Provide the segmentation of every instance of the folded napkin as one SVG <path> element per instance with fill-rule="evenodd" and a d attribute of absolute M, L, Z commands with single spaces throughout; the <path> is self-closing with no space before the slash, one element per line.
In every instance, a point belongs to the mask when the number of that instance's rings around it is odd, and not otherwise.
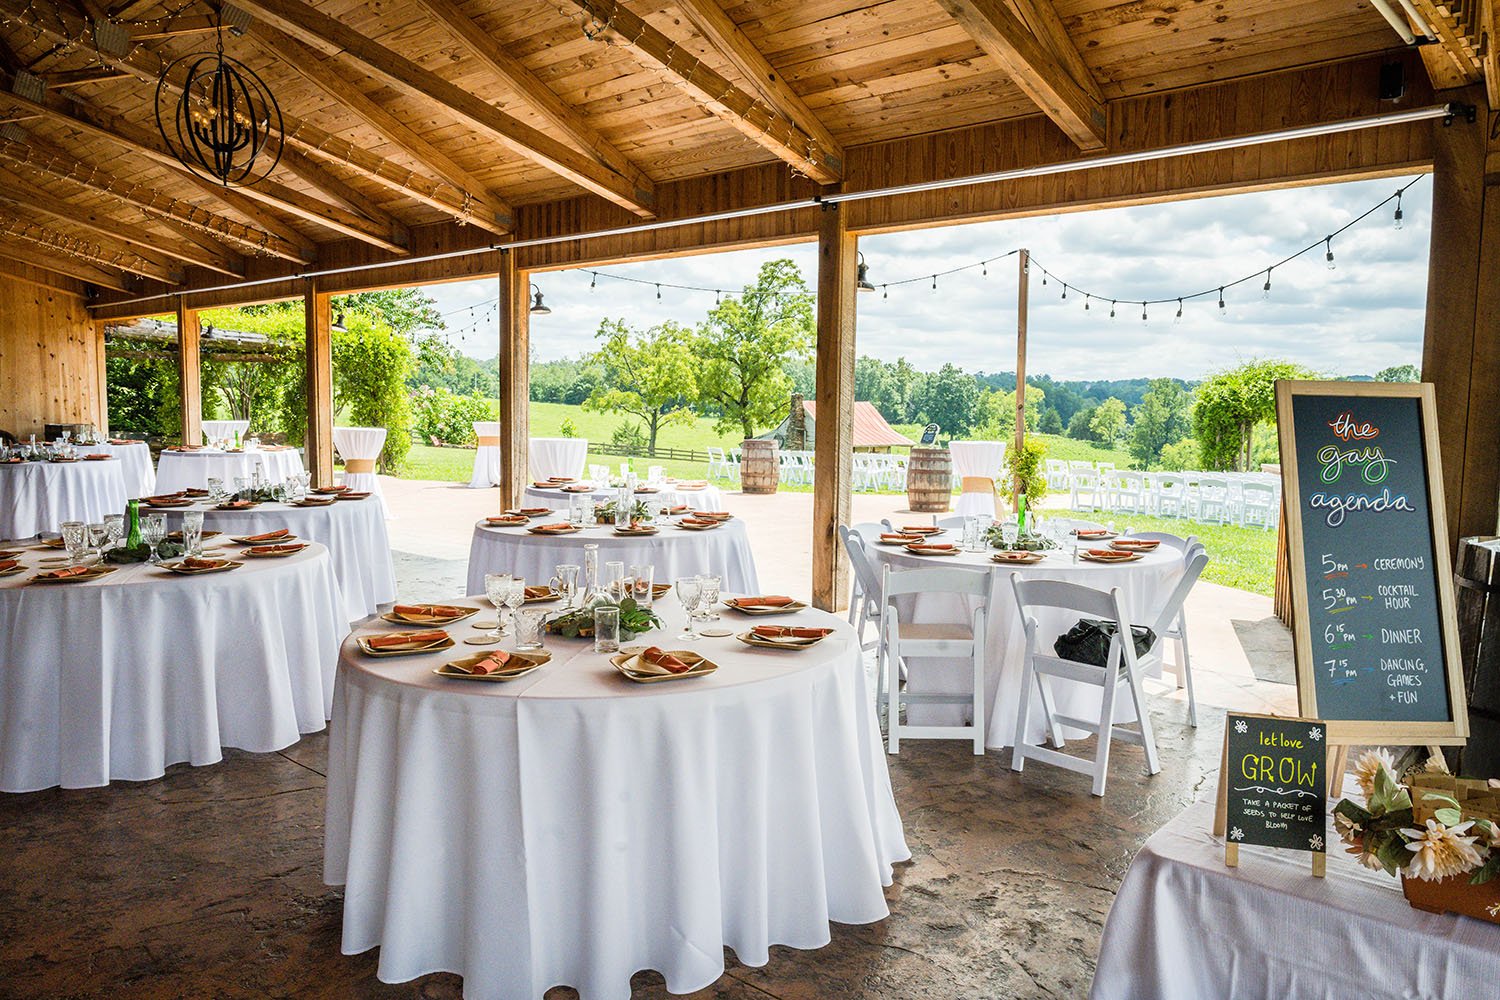
<path fill-rule="evenodd" d="M 1106 537 L 1112 533 L 1106 529 L 1077 529 L 1074 533 L 1076 537 L 1081 539 Z"/>
<path fill-rule="evenodd" d="M 450 664 L 453 668 L 465 673 L 483 676 L 512 668 L 511 659 L 511 654 L 502 650 L 496 650 L 488 654 L 471 664 L 466 665 L 458 663 Z"/>
<path fill-rule="evenodd" d="M 633 520 L 625 527 L 631 531 L 656 531 L 655 526 L 649 523 L 637 520 Z"/>
<path fill-rule="evenodd" d="M 246 509 L 252 508 L 258 505 L 257 501 L 243 500 L 235 500 L 217 504 L 218 508 L 227 510 Z"/>
<path fill-rule="evenodd" d="M 572 493 L 593 493 L 593 487 L 581 485 L 570 485 L 562 487 L 562 491 Z"/>
<path fill-rule="evenodd" d="M 539 532 L 555 533 L 571 531 L 574 526 L 567 522 L 556 522 L 537 526 L 533 530 Z"/>
<path fill-rule="evenodd" d="M 898 541 L 909 542 L 921 536 L 903 533 L 881 533 L 880 539 L 884 541 Z"/>
<path fill-rule="evenodd" d="M 256 545 L 251 547 L 246 551 L 256 554 L 265 554 L 291 552 L 301 551 L 306 545 L 298 544 L 272 544 L 270 545 Z"/>
<path fill-rule="evenodd" d="M 722 522 L 731 519 L 733 515 L 727 512 L 694 511 L 693 516 L 702 519 L 712 520 Z"/>
<path fill-rule="evenodd" d="M 685 504 L 667 507 L 666 512 L 670 514 L 679 514 L 688 512 L 689 506 Z"/>
<path fill-rule="evenodd" d="M 684 481 L 677 484 L 678 488 L 684 490 L 697 490 L 705 488 L 708 485 L 706 481 Z"/>
<path fill-rule="evenodd" d="M 179 565 L 183 568 L 194 570 L 211 569 L 223 565 L 223 561 L 219 560 L 197 558 L 195 557 L 189 557 L 182 560 Z"/>
<path fill-rule="evenodd" d="M 289 529 L 284 528 L 251 536 L 246 536 L 246 541 L 253 542 L 272 542 L 284 538 L 290 534 Z"/>
<path fill-rule="evenodd" d="M 1133 554 L 1128 552 L 1124 552 L 1113 549 L 1105 549 L 1091 548 L 1087 550 L 1088 554 L 1096 558 L 1103 559 L 1111 559 L 1122 560 L 1127 559 Z"/>
<path fill-rule="evenodd" d="M 524 597 L 527 599 L 535 599 L 549 597 L 553 593 L 550 586 L 528 586 L 524 588 Z"/>
<path fill-rule="evenodd" d="M 468 610 L 452 606 L 428 604 L 396 604 L 391 611 L 396 615 L 411 618 L 455 618 L 464 614 Z"/>
<path fill-rule="evenodd" d="M 1156 549 L 1160 544 L 1159 540 L 1151 539 L 1122 538 L 1117 540 L 1113 543 L 1117 548 L 1147 551 Z"/>
<path fill-rule="evenodd" d="M 181 495 L 189 497 L 203 497 L 209 495 L 209 490 L 202 488 L 187 488 L 181 492 Z"/>
<path fill-rule="evenodd" d="M 550 513 L 550 508 L 544 507 L 528 507 L 506 511 L 505 514 L 515 514 L 528 517 L 541 514 Z"/>
<path fill-rule="evenodd" d="M 36 575 L 40 578 L 57 579 L 65 579 L 86 574 L 91 571 L 89 567 L 81 566 L 70 566 L 42 572 Z"/>
<path fill-rule="evenodd" d="M 752 634 L 758 637 L 768 639 L 794 638 L 807 639 L 821 639 L 832 633 L 834 629 L 828 628 L 787 626 L 772 625 L 759 625 L 752 628 Z"/>
<path fill-rule="evenodd" d="M 575 482 L 576 477 L 564 476 L 550 476 L 547 481 L 553 483 L 570 483 Z"/>
<path fill-rule="evenodd" d="M 692 516 L 681 518 L 680 524 L 702 527 L 709 527 L 718 526 L 721 522 L 711 519 L 705 519 Z"/>
<path fill-rule="evenodd" d="M 795 602 L 789 596 L 777 595 L 767 595 L 765 596 L 745 596 L 733 600 L 736 605 L 742 607 L 785 607 Z"/>
<path fill-rule="evenodd" d="M 550 481 L 534 481 L 533 486 L 537 488 L 554 488 L 558 485 Z"/>
<path fill-rule="evenodd" d="M 107 440 L 109 444 L 118 446 L 123 445 L 127 445 L 137 443 L 129 439 L 112 439 Z"/>
<path fill-rule="evenodd" d="M 528 518 L 523 515 L 503 515 L 501 516 L 490 516 L 486 517 L 486 522 L 491 525 L 516 525 L 526 523 Z"/>
<path fill-rule="evenodd" d="M 101 453 L 93 453 L 85 456 L 85 460 L 95 461 L 110 460 L 113 456 L 109 454 Z"/>
<path fill-rule="evenodd" d="M 909 550 L 921 552 L 945 552 L 955 550 L 955 546 L 950 543 L 913 543 L 906 546 Z"/>
<path fill-rule="evenodd" d="M 654 494 L 660 491 L 654 487 L 644 487 L 638 487 L 633 491 L 637 494 Z"/>
<path fill-rule="evenodd" d="M 931 534 L 936 533 L 940 530 L 937 526 L 929 525 L 902 526 L 901 532 L 905 534 Z"/>
<path fill-rule="evenodd" d="M 20 565 L 19 560 L 12 558 L 7 558 L 5 559 L 0 559 L 0 572 L 8 571 Z"/>
<path fill-rule="evenodd" d="M 369 637 L 366 641 L 367 645 L 375 649 L 383 649 L 407 647 L 416 647 L 434 644 L 448 637 L 448 632 L 439 629 L 418 632 L 404 633 L 388 633 Z"/>
<path fill-rule="evenodd" d="M 639 656 L 639 665 L 658 668 L 658 672 L 664 672 L 674 674 L 684 673 L 691 669 L 689 664 L 658 647 L 652 646 L 644 650 Z"/>

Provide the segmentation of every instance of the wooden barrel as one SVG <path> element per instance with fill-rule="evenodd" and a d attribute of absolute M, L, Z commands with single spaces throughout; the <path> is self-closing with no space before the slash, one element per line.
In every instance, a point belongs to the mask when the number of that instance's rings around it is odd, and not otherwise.
<path fill-rule="evenodd" d="M 745 439 L 741 445 L 741 463 L 740 472 L 742 492 L 746 494 L 772 494 L 777 492 L 779 484 L 779 449 L 776 441 L 767 439 Z"/>
<path fill-rule="evenodd" d="M 952 462 L 950 452 L 944 447 L 917 446 L 912 448 L 907 472 L 907 491 L 910 510 L 917 512 L 947 512 L 950 508 L 952 485 Z"/>

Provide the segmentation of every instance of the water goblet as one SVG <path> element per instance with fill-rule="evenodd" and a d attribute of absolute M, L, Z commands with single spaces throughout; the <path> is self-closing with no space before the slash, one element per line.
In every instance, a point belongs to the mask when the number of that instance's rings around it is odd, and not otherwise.
<path fill-rule="evenodd" d="M 204 516 L 202 511 L 190 510 L 184 512 L 182 525 L 183 547 L 185 556 L 197 558 L 202 556 L 202 532 Z"/>
<path fill-rule="evenodd" d="M 79 564 L 83 559 L 87 544 L 86 525 L 80 521 L 65 521 L 60 526 L 61 536 L 69 557 L 70 564 Z"/>
<path fill-rule="evenodd" d="M 250 487 L 250 481 L 248 477 L 240 476 L 234 477 L 235 491 L 236 498 L 243 498 Z"/>
<path fill-rule="evenodd" d="M 508 619 L 514 622 L 517 610 L 523 606 L 525 599 L 525 583 L 523 578 L 513 578 L 505 596 L 504 603 L 506 608 L 509 612 Z M 504 631 L 509 632 L 510 628 L 506 627 Z"/>
<path fill-rule="evenodd" d="M 698 637 L 694 627 L 694 613 L 702 594 L 702 587 L 698 577 L 682 576 L 675 583 L 676 593 L 685 613 L 684 631 L 677 636 L 678 640 L 696 641 Z"/>
<path fill-rule="evenodd" d="M 102 522 L 87 524 L 88 547 L 93 550 L 92 555 L 95 560 L 102 562 L 110 537 L 108 526 Z"/>
<path fill-rule="evenodd" d="M 700 617 L 705 621 L 714 621 L 721 620 L 716 608 L 720 598 L 721 578 L 716 575 L 700 575 L 699 579 L 701 595 L 699 604 L 700 610 Z"/>
<path fill-rule="evenodd" d="M 220 502 L 224 499 L 223 492 L 223 479 L 218 477 L 207 477 L 207 484 L 209 493 L 208 499 L 213 502 Z"/>
<path fill-rule="evenodd" d="M 515 614 L 515 626 L 517 638 L 516 649 L 521 650 L 535 650 L 544 648 L 541 639 L 541 629 L 545 611 L 539 608 L 523 608 Z"/>
<path fill-rule="evenodd" d="M 1008 520 L 1003 522 L 1000 527 L 1001 531 L 1002 542 L 1007 549 L 1013 549 L 1016 543 L 1018 536 L 1018 525 L 1013 521 Z"/>
<path fill-rule="evenodd" d="M 121 545 L 125 535 L 124 514 L 108 514 L 104 520 L 108 536 L 108 547 L 112 549 L 117 548 Z"/>
<path fill-rule="evenodd" d="M 513 578 L 511 574 L 485 574 L 484 582 L 486 596 L 497 610 L 497 618 L 494 629 L 486 634 L 489 639 L 497 640 L 502 637 L 505 633 L 499 620 L 500 610 L 504 605 Z"/>
<path fill-rule="evenodd" d="M 148 545 L 149 551 L 148 564 L 157 565 L 162 562 L 158 550 L 167 535 L 166 520 L 166 515 L 162 513 L 146 514 L 141 520 L 142 539 Z"/>

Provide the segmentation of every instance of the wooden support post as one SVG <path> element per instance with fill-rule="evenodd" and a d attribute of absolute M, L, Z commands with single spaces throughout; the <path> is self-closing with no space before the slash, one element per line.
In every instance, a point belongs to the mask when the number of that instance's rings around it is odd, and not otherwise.
<path fill-rule="evenodd" d="M 108 384 L 105 324 L 101 321 L 95 321 L 92 325 L 93 335 L 94 365 L 92 419 L 98 433 L 105 436 L 109 436 Z"/>
<path fill-rule="evenodd" d="M 1025 392 L 1027 336 L 1029 313 L 1029 249 L 1021 249 L 1018 254 L 1018 278 L 1015 423 L 1013 444 L 1015 468 L 1019 470 L 1020 455 L 1025 445 Z M 1022 483 L 1018 472 L 1012 482 L 1012 504 L 1018 511 Z"/>
<path fill-rule="evenodd" d="M 521 506 L 524 489 L 529 475 L 529 272 L 518 269 L 515 253 L 501 250 L 498 272 L 499 362 L 500 500 L 501 509 Z"/>
<path fill-rule="evenodd" d="M 184 297 L 179 296 L 176 301 L 176 316 L 178 343 L 178 367 L 181 408 L 181 444 L 194 445 L 203 443 L 201 426 L 202 404 L 201 392 L 200 329 L 197 311 L 184 308 Z"/>
<path fill-rule="evenodd" d="M 831 612 L 843 608 L 848 589 L 849 563 L 838 538 L 838 525 L 849 523 L 852 470 L 856 308 L 857 237 L 848 231 L 843 208 L 835 204 L 823 206 L 820 217 L 817 286 L 817 326 L 815 372 L 816 424 L 812 556 L 812 598 L 814 606 Z"/>
<path fill-rule="evenodd" d="M 304 290 L 306 344 L 305 348 L 307 423 L 305 443 L 307 467 L 315 487 L 333 486 L 333 403 L 331 361 L 331 295 L 319 290 L 317 279 L 306 279 Z"/>
<path fill-rule="evenodd" d="M 1477 105 L 1479 122 L 1473 126 L 1458 119 L 1448 126 L 1433 122 L 1433 212 L 1422 376 L 1434 385 L 1451 546 L 1462 536 L 1495 534 L 1500 520 L 1500 423 L 1494 416 L 1500 409 L 1500 284 L 1494 277 L 1500 270 L 1500 111 L 1488 108 L 1481 88 L 1441 93 L 1438 98 Z"/>

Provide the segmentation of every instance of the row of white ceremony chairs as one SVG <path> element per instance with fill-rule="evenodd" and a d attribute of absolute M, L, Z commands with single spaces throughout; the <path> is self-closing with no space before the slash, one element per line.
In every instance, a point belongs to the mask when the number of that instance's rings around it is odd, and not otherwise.
<path fill-rule="evenodd" d="M 855 492 L 899 491 L 905 490 L 909 456 L 905 454 L 856 452 L 852 457 L 851 486 Z M 815 477 L 814 452 L 805 450 L 784 450 L 778 452 L 780 482 L 791 485 L 813 485 Z M 714 480 L 739 482 L 741 469 L 741 449 L 735 447 L 727 452 L 721 447 L 709 446 L 707 452 L 709 461 L 707 475 Z"/>
<path fill-rule="evenodd" d="M 1142 681 L 1153 666 L 1175 674 L 1178 686 L 1187 688 L 1190 727 L 1198 724 L 1188 647 L 1185 602 L 1209 560 L 1205 547 L 1198 540 L 1163 533 L 1138 533 L 1182 554 L 1182 572 L 1174 588 L 1149 618 L 1155 641 L 1144 654 L 1120 638 L 1134 634 L 1118 588 L 1104 591 L 1066 582 L 1011 576 L 1011 590 L 1026 632 L 1026 650 L 1011 766 L 1018 773 L 1029 758 L 1092 776 L 1092 794 L 1104 796 L 1112 742 L 1122 740 L 1142 746 L 1148 775 L 1161 770 Z M 876 650 L 876 705 L 886 713 L 888 752 L 898 754 L 901 739 L 960 739 L 972 742 L 974 754 L 983 754 L 988 711 L 984 702 L 988 616 L 1010 613 L 1006 607 L 991 608 L 991 573 L 987 570 L 939 567 L 900 571 L 878 570 L 870 548 L 890 525 L 869 523 L 838 528 L 852 566 L 849 614 L 864 650 Z M 1115 631 L 1104 666 L 1064 658 L 1051 651 L 1054 637 L 1039 635 L 1036 612 L 1044 608 L 1059 609 L 1113 623 Z M 907 658 L 960 658 L 972 661 L 971 693 L 906 694 L 902 684 L 911 668 Z M 965 607 L 974 606 L 966 621 L 903 621 L 896 599 L 917 594 L 951 594 Z M 1059 682 L 1088 684 L 1103 689 L 1098 720 L 1059 715 L 1054 709 L 1053 685 Z M 958 703 L 970 706 L 970 724 L 960 726 L 914 726 L 903 721 L 902 706 L 916 703 Z M 1092 760 L 1067 754 L 1063 727 L 1080 729 L 1099 736 Z M 1133 729 L 1113 720 L 1118 685 L 1128 686 L 1138 720 Z M 1048 746 L 1028 739 L 1033 687 L 1045 719 Z M 867 625 L 874 624 L 878 638 L 865 643 Z M 1165 656 L 1168 643 L 1176 645 L 1174 662 Z"/>
<path fill-rule="evenodd" d="M 1047 459 L 1045 473 L 1050 491 L 1067 492 L 1072 510 L 1127 514 L 1133 513 L 1191 520 L 1201 523 L 1273 530 L 1279 522 L 1281 503 L 1280 477 L 1269 473 L 1205 472 L 1146 472 L 1116 469 L 1113 464 Z"/>

